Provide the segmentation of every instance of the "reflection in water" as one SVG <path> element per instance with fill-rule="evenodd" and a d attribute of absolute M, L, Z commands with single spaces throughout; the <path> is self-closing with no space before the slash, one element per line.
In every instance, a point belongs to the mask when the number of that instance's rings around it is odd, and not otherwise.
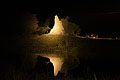
<path fill-rule="evenodd" d="M 56 76 L 61 69 L 62 65 L 64 61 L 63 58 L 57 57 L 49 57 L 47 56 L 53 64 L 54 68 L 54 76 Z"/>
<path fill-rule="evenodd" d="M 53 64 L 54 68 L 54 76 L 57 76 L 58 73 L 61 69 L 62 65 L 64 61 L 64 59 L 59 57 L 52 57 L 47 55 L 43 55 L 44 57 L 48 57 Z M 54 21 L 55 22 L 53 28 L 50 32 L 49 34 L 60 35 L 64 35 L 64 28 L 61 21 L 59 19 L 57 15 L 56 14 Z M 62 42 L 61 39 L 61 37 L 59 36 L 51 36 L 47 34 L 48 35 L 44 35 L 44 37 L 47 36 L 47 38 L 43 38 L 42 37 L 43 41 L 44 42 L 48 42 L 49 46 L 50 44 L 51 43 L 52 43 L 52 45 L 56 43 Z M 49 40 L 50 41 L 45 41 L 45 40 Z M 49 38 L 50 36 L 50 39 L 47 39 Z M 50 42 L 51 40 L 52 42 Z M 57 39 L 57 40 L 56 41 L 56 39 Z M 60 39 L 60 40 L 59 41 L 59 39 Z"/>

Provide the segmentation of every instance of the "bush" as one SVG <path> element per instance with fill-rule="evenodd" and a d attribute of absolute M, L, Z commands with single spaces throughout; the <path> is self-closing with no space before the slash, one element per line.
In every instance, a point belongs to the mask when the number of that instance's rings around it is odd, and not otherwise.
<path fill-rule="evenodd" d="M 69 17 L 67 17 L 64 19 L 65 18 L 61 19 L 61 21 L 63 26 L 66 34 L 73 35 L 77 34 L 74 32 L 80 32 L 79 25 L 76 24 L 69 21 Z"/>

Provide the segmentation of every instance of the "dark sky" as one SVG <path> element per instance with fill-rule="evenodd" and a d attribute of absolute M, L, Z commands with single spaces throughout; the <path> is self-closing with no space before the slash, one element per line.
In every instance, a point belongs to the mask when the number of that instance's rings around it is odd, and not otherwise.
<path fill-rule="evenodd" d="M 9 34 L 9 30 L 14 30 L 14 32 L 16 28 L 12 26 L 12 25 L 16 24 L 13 22 L 16 20 L 13 20 L 18 18 L 19 14 L 23 14 L 25 12 L 31 12 L 39 15 L 41 19 L 47 19 L 49 17 L 53 17 L 57 14 L 60 18 L 67 16 L 69 16 L 71 21 L 79 25 L 81 25 L 80 26 L 84 32 L 94 32 L 98 33 L 103 32 L 119 32 L 118 27 L 119 25 L 120 27 L 120 6 L 120 2 L 114 1 L 115 2 L 110 1 L 108 2 L 100 1 L 102 2 L 89 1 L 85 2 L 81 1 L 77 2 L 70 1 L 68 2 L 60 1 L 48 2 L 46 1 L 42 2 L 37 2 L 33 1 L 29 2 L 12 2 L 5 3 L 7 4 L 3 6 L 2 12 L 3 12 L 2 16 L 4 20 L 3 20 L 5 24 L 8 24 L 7 25 L 3 27 L 3 32 L 6 29 Z M 7 23 L 13 23 L 10 25 Z M 106 30 L 110 29 L 109 30 L 109 31 Z"/>

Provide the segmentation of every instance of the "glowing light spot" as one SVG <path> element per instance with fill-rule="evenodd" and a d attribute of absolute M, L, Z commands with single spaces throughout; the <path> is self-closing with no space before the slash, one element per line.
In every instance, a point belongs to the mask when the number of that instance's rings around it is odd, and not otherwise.
<path fill-rule="evenodd" d="M 57 15 L 55 17 L 55 23 L 52 29 L 49 34 L 58 34 L 56 35 L 60 34 L 64 34 L 64 29 L 62 23 L 59 19 Z"/>

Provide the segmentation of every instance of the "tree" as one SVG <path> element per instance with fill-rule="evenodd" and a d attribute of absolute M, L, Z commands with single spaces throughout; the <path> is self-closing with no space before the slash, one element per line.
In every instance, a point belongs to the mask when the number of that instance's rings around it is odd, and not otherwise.
<path fill-rule="evenodd" d="M 34 33 L 36 30 L 37 32 L 38 25 L 38 21 L 35 14 L 25 13 L 25 14 L 21 16 L 20 23 L 22 29 L 21 30 L 23 31 L 21 31 L 23 35 L 30 35 Z"/>
<path fill-rule="evenodd" d="M 69 17 L 64 18 L 66 19 L 62 18 L 61 21 L 65 31 L 65 34 L 75 35 L 75 31 L 78 32 L 77 30 L 79 30 L 80 32 L 79 25 L 76 24 L 69 21 Z"/>

